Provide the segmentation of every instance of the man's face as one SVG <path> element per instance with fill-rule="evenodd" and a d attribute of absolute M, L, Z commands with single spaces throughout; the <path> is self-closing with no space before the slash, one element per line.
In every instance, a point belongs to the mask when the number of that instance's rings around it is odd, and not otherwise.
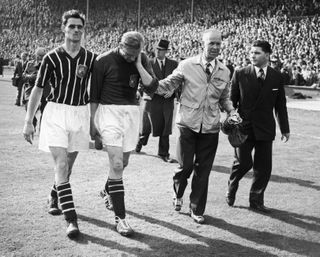
<path fill-rule="evenodd" d="M 120 44 L 120 53 L 125 60 L 130 63 L 135 62 L 141 51 L 141 47 L 140 49 L 136 49 L 124 46 L 123 44 Z"/>
<path fill-rule="evenodd" d="M 24 52 L 21 56 L 22 60 L 25 61 L 27 60 L 28 55 L 25 53 Z"/>
<path fill-rule="evenodd" d="M 219 55 L 221 47 L 221 43 L 222 41 L 220 33 L 218 31 L 214 31 L 208 33 L 203 36 L 204 57 L 205 57 L 207 61 L 211 61 L 217 57 Z"/>
<path fill-rule="evenodd" d="M 165 58 L 167 51 L 168 50 L 162 49 L 156 49 L 156 57 L 161 60 L 163 60 Z"/>
<path fill-rule="evenodd" d="M 81 19 L 77 18 L 69 18 L 65 26 L 62 27 L 63 30 L 65 34 L 66 39 L 67 39 L 73 42 L 80 42 L 84 31 L 84 27 Z"/>
<path fill-rule="evenodd" d="M 40 54 L 36 54 L 36 59 L 37 63 L 40 63 L 42 60 L 45 54 L 41 54 L 43 53 Z"/>
<path fill-rule="evenodd" d="M 261 47 L 258 47 L 254 46 L 251 48 L 250 57 L 251 61 L 254 66 L 260 67 L 264 67 L 268 62 L 270 54 L 263 51 Z"/>

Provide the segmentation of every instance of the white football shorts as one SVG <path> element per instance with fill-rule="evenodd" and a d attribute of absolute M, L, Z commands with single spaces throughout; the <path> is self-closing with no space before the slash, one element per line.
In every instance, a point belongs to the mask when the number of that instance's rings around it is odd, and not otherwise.
<path fill-rule="evenodd" d="M 39 149 L 50 153 L 49 147 L 59 147 L 66 148 L 68 152 L 83 151 L 89 149 L 89 143 L 90 137 L 89 133 L 90 129 L 90 122 L 89 105 L 77 106 L 48 102 L 44 110 L 44 111 L 41 123 L 39 141 Z"/>
<path fill-rule="evenodd" d="M 140 113 L 139 106 L 133 105 L 103 105 L 99 104 L 94 120 L 97 129 L 102 138 L 102 142 L 104 146 L 113 146 L 122 147 L 123 152 L 129 152 L 135 149 L 139 136 L 139 129 Z"/>

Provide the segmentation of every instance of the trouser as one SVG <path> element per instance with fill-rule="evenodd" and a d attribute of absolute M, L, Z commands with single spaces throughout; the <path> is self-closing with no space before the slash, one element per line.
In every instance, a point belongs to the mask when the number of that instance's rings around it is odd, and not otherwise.
<path fill-rule="evenodd" d="M 198 133 L 184 127 L 179 127 L 180 134 L 178 140 L 180 157 L 178 157 L 181 161 L 180 166 L 175 174 L 173 178 L 173 186 L 177 198 L 181 198 L 183 195 L 186 187 L 188 183 L 188 179 L 194 170 L 191 187 L 190 202 L 190 207 L 196 215 L 202 215 L 205 210 L 207 199 L 209 177 L 215 156 L 218 144 L 219 135 L 218 133 L 210 134 L 206 134 Z"/>
<path fill-rule="evenodd" d="M 21 99 L 22 95 L 23 83 L 22 85 L 21 80 L 20 78 L 17 82 L 17 92 L 16 103 L 17 105 L 21 105 Z"/>
<path fill-rule="evenodd" d="M 142 121 L 142 128 L 141 132 L 139 136 L 139 142 L 142 145 L 147 145 L 149 137 L 151 133 L 152 127 L 151 129 L 151 124 L 148 111 L 147 112 L 144 108 L 143 112 Z"/>
<path fill-rule="evenodd" d="M 272 141 L 257 141 L 253 139 L 247 139 L 240 147 L 235 149 L 235 159 L 231 171 L 230 177 L 228 183 L 228 192 L 231 197 L 235 197 L 235 195 L 239 185 L 239 182 L 246 173 L 253 167 L 253 179 L 250 191 L 249 200 L 250 203 L 259 204 L 264 204 L 264 193 L 269 181 L 271 175 L 272 165 Z M 252 157 L 252 153 L 253 149 L 255 149 L 253 159 Z"/>

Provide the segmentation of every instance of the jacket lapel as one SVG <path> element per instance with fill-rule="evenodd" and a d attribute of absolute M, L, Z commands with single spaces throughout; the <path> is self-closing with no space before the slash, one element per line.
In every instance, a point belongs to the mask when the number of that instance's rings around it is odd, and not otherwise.
<path fill-rule="evenodd" d="M 158 79 L 162 79 L 162 74 L 161 69 L 158 62 L 156 58 L 154 58 L 153 62 L 153 66 L 154 72 L 156 76 Z"/>

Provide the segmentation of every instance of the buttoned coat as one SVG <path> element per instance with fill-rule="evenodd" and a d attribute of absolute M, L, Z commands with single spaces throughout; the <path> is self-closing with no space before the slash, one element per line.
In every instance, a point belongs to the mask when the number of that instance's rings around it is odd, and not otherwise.
<path fill-rule="evenodd" d="M 172 134 L 172 123 L 173 117 L 174 103 L 175 93 L 169 98 L 165 98 L 162 96 L 154 94 L 151 100 L 146 102 L 146 108 L 150 109 L 150 114 L 152 125 L 153 136 L 164 136 Z M 171 74 L 176 68 L 178 66 L 178 62 L 174 60 L 167 58 L 165 60 L 165 65 L 163 73 L 156 58 L 154 58 L 151 62 L 154 72 L 156 76 L 159 81 L 164 78 Z"/>
<path fill-rule="evenodd" d="M 263 141 L 270 141 L 274 140 L 276 132 L 276 125 L 275 118 L 277 119 L 282 134 L 285 133 L 289 133 L 289 126 L 284 86 L 282 80 L 281 74 L 272 68 L 268 66 L 265 80 L 261 82 L 257 77 L 253 64 L 251 65 L 235 71 L 231 83 L 231 93 L 230 97 L 233 105 L 238 111 L 243 120 L 242 131 L 250 137 Z"/>

